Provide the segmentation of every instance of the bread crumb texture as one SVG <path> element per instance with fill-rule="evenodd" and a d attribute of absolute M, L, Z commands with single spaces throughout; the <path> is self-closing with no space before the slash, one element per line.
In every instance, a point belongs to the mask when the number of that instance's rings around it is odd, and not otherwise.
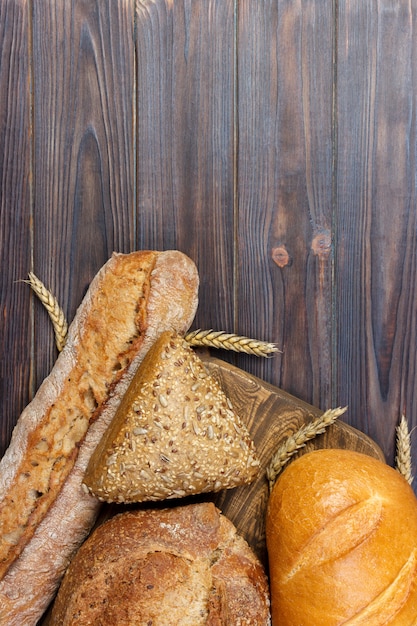
<path fill-rule="evenodd" d="M 53 608 L 52 623 L 64 626 L 75 624 L 102 626 L 112 624 L 135 626 L 200 626 L 204 625 L 265 626 L 270 624 L 269 593 L 265 572 L 248 544 L 238 535 L 232 523 L 220 513 L 212 503 L 198 503 L 174 508 L 140 510 L 121 513 L 98 527 L 80 549 L 67 570 Z"/>
<path fill-rule="evenodd" d="M 415 626 L 417 622 L 417 499 L 407 481 L 395 470 L 382 462 L 361 453 L 345 450 L 327 449 L 306 453 L 289 465 L 278 479 L 272 491 L 267 510 L 266 537 L 269 558 L 273 621 L 282 626 L 310 626 L 315 623 L 324 626 Z"/>
<path fill-rule="evenodd" d="M 132 381 L 110 426 L 91 457 L 84 480 L 90 492 L 103 500 L 111 502 L 137 502 L 181 497 L 206 492 L 213 492 L 251 482 L 259 472 L 259 461 L 249 432 L 215 379 L 208 373 L 199 357 L 179 334 L 164 332 L 150 349 Z"/>
<path fill-rule="evenodd" d="M 56 376 L 45 383 L 48 387 L 46 394 L 53 398 L 39 417 L 37 425 L 30 433 L 25 452 L 0 505 L 0 578 L 4 575 L 11 563 L 20 553 L 33 534 L 35 528 L 46 514 L 75 462 L 79 444 L 82 440 L 95 413 L 106 399 L 112 387 L 128 366 L 146 327 L 146 310 L 140 306 L 149 288 L 149 278 L 155 263 L 157 252 L 140 252 L 127 255 L 114 255 L 97 275 L 93 289 L 87 294 L 80 311 L 81 322 L 70 328 L 67 343 L 57 361 L 55 368 Z M 65 378 L 59 375 L 65 369 Z M 40 395 L 46 391 L 41 386 Z M 105 271 L 105 280 L 101 279 Z M 68 361 L 73 365 L 68 368 Z"/>

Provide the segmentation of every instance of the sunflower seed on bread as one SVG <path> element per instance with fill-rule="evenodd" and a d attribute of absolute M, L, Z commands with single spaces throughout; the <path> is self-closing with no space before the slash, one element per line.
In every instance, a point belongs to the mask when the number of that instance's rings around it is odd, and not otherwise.
<path fill-rule="evenodd" d="M 140 502 L 182 497 L 207 492 L 214 492 L 252 482 L 259 471 L 259 462 L 253 441 L 246 427 L 234 410 L 219 384 L 207 371 L 201 359 L 180 335 L 165 331 L 150 349 L 135 375 L 112 422 L 92 455 L 84 477 L 84 483 L 90 492 L 101 500 L 109 502 Z"/>

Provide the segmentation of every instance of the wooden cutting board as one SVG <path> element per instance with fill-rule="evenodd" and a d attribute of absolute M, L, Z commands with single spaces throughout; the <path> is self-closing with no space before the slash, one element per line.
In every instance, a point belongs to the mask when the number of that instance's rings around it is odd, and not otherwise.
<path fill-rule="evenodd" d="M 261 471 L 258 479 L 250 485 L 219 493 L 211 498 L 221 510 L 236 526 L 266 566 L 267 562 L 265 539 L 265 516 L 268 497 L 268 484 L 264 473 L 280 443 L 302 426 L 321 414 L 320 410 L 240 369 L 206 353 L 199 354 L 211 373 L 219 382 L 239 415 L 244 419 L 255 442 L 261 461 Z M 368 454 L 385 462 L 384 456 L 377 444 L 366 435 L 338 419 L 333 425 L 327 428 L 325 433 L 314 438 L 299 454 L 317 448 L 345 448 Z"/>

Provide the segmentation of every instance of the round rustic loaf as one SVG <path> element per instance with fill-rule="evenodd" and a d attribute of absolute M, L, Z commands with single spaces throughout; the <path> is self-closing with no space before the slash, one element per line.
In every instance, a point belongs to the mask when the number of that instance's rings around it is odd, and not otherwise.
<path fill-rule="evenodd" d="M 417 500 L 410 486 L 397 471 L 380 461 L 354 451 L 327 449 L 307 453 L 291 463 L 278 479 L 272 491 L 267 511 L 266 532 L 269 561 L 273 624 L 281 626 L 334 626 L 342 624 L 352 626 L 411 626 L 417 624 Z"/>
<path fill-rule="evenodd" d="M 120 513 L 98 527 L 82 546 L 71 563 L 65 575 L 53 608 L 52 623 L 62 626 L 77 624 L 99 624 L 171 626 L 193 626 L 230 624 L 242 626 L 264 626 L 270 624 L 269 595 L 267 580 L 262 566 L 244 539 L 238 535 L 234 526 L 212 503 L 199 503 L 179 507 L 131 511 Z"/>

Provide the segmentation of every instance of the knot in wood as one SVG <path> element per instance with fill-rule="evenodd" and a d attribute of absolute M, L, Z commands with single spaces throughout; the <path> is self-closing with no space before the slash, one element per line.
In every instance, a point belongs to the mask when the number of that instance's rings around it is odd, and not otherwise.
<path fill-rule="evenodd" d="M 316 234 L 313 239 L 311 244 L 311 248 L 314 255 L 318 256 L 320 259 L 325 260 L 330 256 L 332 244 L 330 231 L 324 230 Z"/>
<path fill-rule="evenodd" d="M 291 265 L 292 260 L 285 246 L 281 245 L 272 249 L 272 258 L 276 265 L 281 268 Z"/>

